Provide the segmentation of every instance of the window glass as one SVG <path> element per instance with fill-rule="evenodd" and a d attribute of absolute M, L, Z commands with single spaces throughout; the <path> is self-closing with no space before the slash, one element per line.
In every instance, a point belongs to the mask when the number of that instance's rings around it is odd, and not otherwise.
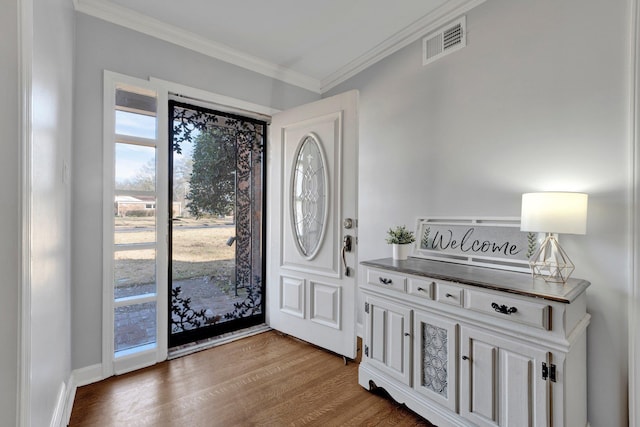
<path fill-rule="evenodd" d="M 156 275 L 155 271 L 156 259 L 155 249 L 142 249 L 138 250 L 115 251 L 114 256 L 114 296 L 116 300 L 122 298 L 156 293 Z"/>
<path fill-rule="evenodd" d="M 155 113 L 157 109 L 157 100 L 154 93 L 153 95 L 148 90 L 146 94 L 136 92 L 132 92 L 121 89 L 116 89 L 116 107 L 122 107 L 117 109 L 130 110 L 137 110 L 142 112 Z"/>
<path fill-rule="evenodd" d="M 114 241 L 115 245 L 146 243 L 151 243 L 156 241 L 156 197 L 142 194 L 138 195 L 116 195 L 114 199 Z"/>
<path fill-rule="evenodd" d="M 118 110 L 115 111 L 116 134 L 124 135 L 143 138 L 152 139 L 156 139 L 156 117 L 147 115 Z"/>
<path fill-rule="evenodd" d="M 137 304 L 115 308 L 114 318 L 115 326 L 115 339 L 114 346 L 116 352 L 138 347 L 156 342 L 156 302 L 146 302 L 148 303 Z"/>
<path fill-rule="evenodd" d="M 115 178 L 116 190 L 155 191 L 156 181 L 156 172 L 155 168 L 156 158 L 156 148 L 123 143 L 116 143 L 115 158 Z"/>

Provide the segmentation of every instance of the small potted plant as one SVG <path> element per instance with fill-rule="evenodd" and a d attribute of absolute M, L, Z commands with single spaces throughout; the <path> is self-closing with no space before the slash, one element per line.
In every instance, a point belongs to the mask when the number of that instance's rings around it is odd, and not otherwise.
<path fill-rule="evenodd" d="M 410 251 L 411 244 L 415 242 L 415 238 L 414 233 L 406 228 L 407 227 L 403 225 L 390 228 L 387 232 L 386 242 L 392 245 L 393 249 L 393 259 L 400 260 L 406 260 Z"/>

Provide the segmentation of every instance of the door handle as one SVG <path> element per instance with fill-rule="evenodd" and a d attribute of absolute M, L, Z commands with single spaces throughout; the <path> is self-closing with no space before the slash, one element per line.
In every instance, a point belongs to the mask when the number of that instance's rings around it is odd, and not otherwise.
<path fill-rule="evenodd" d="M 343 244 L 342 246 L 341 255 L 345 271 L 345 276 L 350 276 L 350 269 L 347 264 L 346 257 L 346 252 L 351 252 L 352 248 L 352 237 L 349 235 L 345 235 L 343 239 Z"/>
<path fill-rule="evenodd" d="M 343 240 L 343 250 L 347 252 L 351 252 L 352 248 L 352 238 L 350 235 L 346 235 Z"/>

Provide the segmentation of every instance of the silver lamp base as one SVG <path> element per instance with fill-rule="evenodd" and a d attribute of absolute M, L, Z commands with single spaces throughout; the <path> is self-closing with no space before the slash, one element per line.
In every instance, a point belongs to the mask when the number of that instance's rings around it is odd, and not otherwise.
<path fill-rule="evenodd" d="M 554 235 L 549 233 L 538 249 L 532 257 L 529 262 L 532 272 L 534 278 L 539 277 L 543 278 L 546 282 L 557 283 L 566 283 L 575 268 L 574 265 L 560 245 Z"/>

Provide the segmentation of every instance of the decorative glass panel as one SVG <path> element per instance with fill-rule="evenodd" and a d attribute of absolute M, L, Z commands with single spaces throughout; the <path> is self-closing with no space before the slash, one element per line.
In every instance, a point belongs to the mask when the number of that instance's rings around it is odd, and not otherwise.
<path fill-rule="evenodd" d="M 292 202 L 294 230 L 299 249 L 303 255 L 309 258 L 315 255 L 321 242 L 325 226 L 327 204 L 326 189 L 326 175 L 324 161 L 318 141 L 312 136 L 306 136 L 301 143 L 293 170 L 293 183 Z"/>
<path fill-rule="evenodd" d="M 422 373 L 422 386 L 446 398 L 448 394 L 448 375 L 447 368 L 448 352 L 447 343 L 448 341 L 447 330 L 427 323 L 422 323 L 422 342 L 423 344 L 422 357 L 423 368 Z"/>

